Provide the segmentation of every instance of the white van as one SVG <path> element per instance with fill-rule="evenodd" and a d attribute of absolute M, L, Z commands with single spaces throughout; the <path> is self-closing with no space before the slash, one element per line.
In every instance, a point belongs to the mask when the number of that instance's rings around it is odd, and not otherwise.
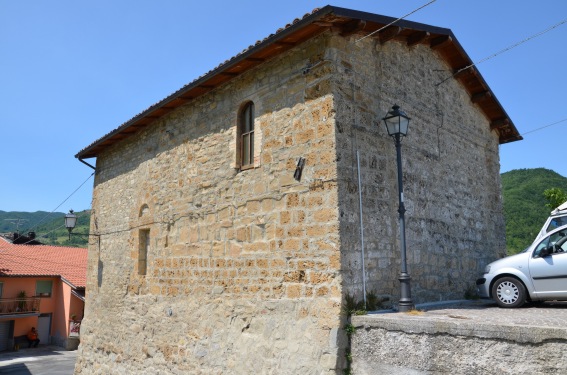
<path fill-rule="evenodd" d="M 520 253 L 493 262 L 486 266 L 483 277 L 476 280 L 477 290 L 481 298 L 493 298 L 500 307 L 518 307 L 522 305 L 528 300 L 534 301 L 557 300 L 567 300 L 567 248 L 567 202 L 554 209 L 531 245 Z"/>
<path fill-rule="evenodd" d="M 550 215 L 546 221 L 538 235 L 536 237 L 534 241 L 536 241 L 544 236 L 551 231 L 557 228 L 567 224 L 567 201 L 552 211 Z"/>
<path fill-rule="evenodd" d="M 518 307 L 523 305 L 526 301 L 567 300 L 567 250 L 567 225 L 552 230 L 521 253 L 504 258 L 491 263 L 486 266 L 483 276 L 476 281 L 477 290 L 481 298 L 493 298 L 500 307 Z"/>

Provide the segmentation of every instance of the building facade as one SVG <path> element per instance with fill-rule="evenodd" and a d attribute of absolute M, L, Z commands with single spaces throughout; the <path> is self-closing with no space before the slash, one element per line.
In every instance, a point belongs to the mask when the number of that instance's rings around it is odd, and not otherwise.
<path fill-rule="evenodd" d="M 328 6 L 305 16 L 198 79 L 79 152 L 78 159 L 97 158 L 91 222 L 88 275 L 89 290 L 76 374 L 130 373 L 261 374 L 336 374 L 346 367 L 345 297 L 362 300 L 364 289 L 395 304 L 399 296 L 399 257 L 395 147 L 379 120 L 397 102 L 412 118 L 409 135 L 403 140 L 407 217 L 408 259 L 415 302 L 460 298 L 486 264 L 504 253 L 505 246 L 499 171 L 498 144 L 521 138 L 475 68 L 453 77 L 456 66 L 470 61 L 450 31 L 404 21 L 369 38 L 359 39 L 394 19 Z"/>
<path fill-rule="evenodd" d="M 79 344 L 79 330 L 84 311 L 87 256 L 87 249 L 44 245 L 13 244 L 0 237 L 0 351 L 14 349 L 15 345 L 27 347 L 27 342 L 24 337 L 34 326 L 39 333 L 40 345 L 52 344 L 69 349 L 76 349 Z"/>

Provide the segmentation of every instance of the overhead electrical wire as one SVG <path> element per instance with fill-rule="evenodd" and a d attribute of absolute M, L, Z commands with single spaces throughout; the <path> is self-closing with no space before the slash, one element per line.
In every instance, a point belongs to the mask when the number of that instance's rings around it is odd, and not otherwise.
<path fill-rule="evenodd" d="M 18 244 L 21 245 L 26 245 L 34 241 L 39 237 L 44 237 L 64 227 L 64 224 L 63 224 L 59 226 L 46 233 L 45 233 L 38 235 L 36 234 L 35 238 L 31 239 L 31 238 L 27 241 L 23 243 Z M 48 246 L 61 246 L 59 245 L 51 245 L 43 244 L 41 245 Z M 81 235 L 89 236 L 89 234 L 78 234 Z M 78 216 L 77 219 L 80 217 L 82 217 L 83 216 Z M 37 245 L 32 245 L 35 246 Z"/>
<path fill-rule="evenodd" d="M 437 86 L 460 73 L 472 67 L 494 58 L 517 47 L 554 29 L 566 23 L 567 23 L 567 19 L 565 19 L 551 26 L 544 30 L 530 36 L 503 49 L 491 55 L 460 69 L 436 85 Z M 433 0 L 426 4 L 401 17 L 377 30 L 355 41 L 358 42 L 377 33 L 416 12 L 435 2 L 437 0 Z M 567 118 L 532 130 L 525 133 L 521 134 L 523 136 L 546 128 L 567 121 Z"/>
<path fill-rule="evenodd" d="M 26 245 L 33 241 L 37 238 L 40 237 L 44 237 L 62 228 L 66 224 L 62 224 L 46 233 L 36 235 L 34 239 L 31 239 L 25 242 L 20 244 L 21 245 Z M 87 211 L 83 211 L 80 215 L 77 215 L 77 223 L 80 217 L 81 218 L 87 215 Z M 86 236 L 88 237 L 92 235 L 88 233 L 87 233 L 73 233 L 76 235 Z M 42 245 L 49 246 L 61 246 L 59 245 L 50 245 L 44 244 Z M 92 236 L 97 236 L 93 234 Z"/>
<path fill-rule="evenodd" d="M 566 23 L 567 23 L 567 18 L 561 21 L 548 28 L 509 46 L 487 57 L 460 69 L 449 77 L 437 84 L 439 85 L 456 75 L 465 70 L 489 60 L 511 50 L 516 47 L 542 35 Z M 365 39 L 379 32 L 401 20 L 402 20 L 437 1 L 436 0 L 432 0 L 427 3 L 419 7 L 399 18 L 363 37 L 356 40 L 355 43 Z M 25 232 L 37 227 L 44 221 L 77 192 L 95 173 L 94 171 L 89 177 L 54 209 L 38 222 L 23 232 Z M 567 118 L 562 120 L 537 128 L 522 134 L 522 135 L 526 135 L 566 121 L 567 121 Z M 131 228 L 116 231 L 119 232 L 131 230 Z M 48 234 L 60 228 L 58 227 L 45 234 Z M 117 232 L 110 232 L 105 234 L 111 234 Z"/>
<path fill-rule="evenodd" d="M 88 178 L 82 183 L 66 198 L 56 207 L 49 213 L 46 215 L 39 221 L 35 224 L 29 227 L 27 230 L 23 231 L 24 233 L 32 231 L 32 229 L 36 228 L 51 215 L 61 206 L 77 192 L 94 174 L 95 172 L 91 173 Z"/>
<path fill-rule="evenodd" d="M 94 172 L 76 189 L 64 200 L 55 208 L 38 222 L 23 232 L 29 231 L 35 228 L 44 221 L 52 214 L 62 205 L 73 195 L 93 176 L 95 172 Z M 395 20 L 387 25 L 355 41 L 358 42 L 368 37 L 373 35 L 378 32 L 395 23 L 420 10 L 435 2 L 437 0 L 433 0 L 421 6 L 401 17 Z M 53 230 L 47 233 L 47 234 L 51 233 Z M 53 229 L 55 230 L 59 228 Z"/>
<path fill-rule="evenodd" d="M 560 120 L 550 124 L 534 129 L 529 131 L 522 134 L 520 135 L 524 136 L 527 134 L 528 134 L 541 130 L 563 122 L 567 121 L 567 118 Z"/>
<path fill-rule="evenodd" d="M 386 25 L 379 29 L 355 41 L 355 43 L 356 43 L 379 32 L 388 27 L 403 19 L 412 14 L 418 11 L 435 2 L 437 0 L 433 0 L 428 3 L 399 18 Z"/>
<path fill-rule="evenodd" d="M 511 45 L 495 53 L 476 62 L 462 68 L 453 73 L 453 74 L 440 82 L 436 84 L 438 86 L 451 78 L 468 69 L 474 66 L 476 66 L 484 62 L 494 58 L 502 54 L 511 50 L 520 45 L 525 43 L 550 31 L 566 23 L 567 23 L 567 19 L 565 19 L 548 28 Z"/>
<path fill-rule="evenodd" d="M 37 227 L 51 215 L 62 205 L 76 193 L 94 174 L 94 172 L 89 175 L 89 176 L 86 180 L 81 183 L 76 189 L 55 208 L 51 212 L 46 215 L 34 225 L 29 227 L 26 230 L 22 231 L 23 233 L 30 232 Z M 45 236 L 63 227 L 63 225 L 61 225 L 44 234 L 36 234 L 36 238 L 38 237 Z M 31 239 L 25 242 L 20 245 L 25 245 L 35 240 L 36 239 Z M 83 215 L 79 215 L 77 219 L 84 215 L 84 212 Z"/>

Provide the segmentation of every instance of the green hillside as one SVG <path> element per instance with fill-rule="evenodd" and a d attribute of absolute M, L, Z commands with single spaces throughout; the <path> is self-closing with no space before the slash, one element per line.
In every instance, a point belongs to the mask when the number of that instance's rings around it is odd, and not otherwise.
<path fill-rule="evenodd" d="M 59 212 L 50 213 L 41 211 L 31 213 L 29 212 L 10 212 L 0 211 L 0 233 L 12 233 L 17 232 L 25 236 L 31 231 L 36 232 L 36 239 L 44 244 L 53 245 L 83 247 L 87 247 L 88 239 L 90 216 L 90 210 L 86 210 L 79 212 L 75 212 L 78 218 L 76 227 L 72 230 L 71 240 L 69 240 L 69 235 L 67 230 L 64 225 L 64 219 L 65 213 Z"/>
<path fill-rule="evenodd" d="M 39 222 L 52 221 L 52 220 L 61 219 L 66 214 L 59 212 L 49 213 L 44 211 L 30 212 L 18 212 L 14 211 L 8 212 L 4 211 L 0 211 L 0 233 L 18 232 L 25 234 L 24 232 L 32 226 Z"/>
<path fill-rule="evenodd" d="M 545 206 L 546 202 L 543 193 L 546 189 L 559 188 L 567 192 L 567 179 L 553 171 L 543 168 L 525 169 L 514 170 L 501 174 L 504 205 L 504 213 L 506 221 L 507 254 L 513 254 L 522 250 L 531 244 L 548 216 L 551 210 Z"/>

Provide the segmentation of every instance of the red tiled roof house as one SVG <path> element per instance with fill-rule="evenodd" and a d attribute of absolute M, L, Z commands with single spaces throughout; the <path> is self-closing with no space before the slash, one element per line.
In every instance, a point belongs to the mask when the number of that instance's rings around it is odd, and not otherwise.
<path fill-rule="evenodd" d="M 42 344 L 50 343 L 71 349 L 78 345 L 78 338 L 68 338 L 79 334 L 71 331 L 72 321 L 80 322 L 83 316 L 86 278 L 87 249 L 67 247 L 39 245 L 15 245 L 0 237 L 0 351 L 12 349 L 15 338 L 26 334 L 32 327 L 36 327 Z"/>

